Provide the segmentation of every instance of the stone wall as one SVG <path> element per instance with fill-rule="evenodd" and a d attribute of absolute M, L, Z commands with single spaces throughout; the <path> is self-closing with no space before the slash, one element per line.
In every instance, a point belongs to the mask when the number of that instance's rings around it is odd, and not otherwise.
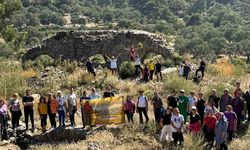
<path fill-rule="evenodd" d="M 167 44 L 166 40 L 162 37 L 158 35 L 143 31 L 135 30 L 124 30 L 120 31 L 112 30 L 89 30 L 87 31 L 77 31 L 63 32 L 59 32 L 52 36 L 42 41 L 42 42 L 39 46 L 29 49 L 22 57 L 23 62 L 24 61 L 37 59 L 36 58 L 41 55 L 48 55 L 52 57 L 52 58 L 56 58 L 85 61 L 87 59 L 91 56 L 98 54 L 106 54 L 110 57 L 114 55 L 115 56 L 121 53 L 121 55 L 119 59 L 120 61 L 129 60 L 129 52 L 124 50 L 124 48 L 130 48 L 131 45 L 137 46 L 139 42 L 143 44 L 143 48 L 138 51 L 139 55 L 143 57 L 148 53 L 151 52 L 162 55 L 164 57 L 169 57 L 173 54 L 173 50 L 167 48 Z"/>

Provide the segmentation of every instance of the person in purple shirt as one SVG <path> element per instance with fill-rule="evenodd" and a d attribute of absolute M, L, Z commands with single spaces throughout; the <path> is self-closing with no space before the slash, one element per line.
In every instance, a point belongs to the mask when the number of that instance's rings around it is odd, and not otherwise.
<path fill-rule="evenodd" d="M 8 136 L 7 130 L 8 128 L 8 107 L 5 102 L 4 99 L 0 98 L 0 116 L 1 132 L 1 140 L 4 141 L 2 140 L 7 140 Z"/>
<path fill-rule="evenodd" d="M 234 134 L 237 128 L 237 116 L 235 112 L 234 112 L 232 107 L 231 105 L 227 105 L 227 111 L 224 112 L 224 114 L 228 121 L 228 140 L 229 142 L 232 141 Z"/>
<path fill-rule="evenodd" d="M 237 122 L 238 128 L 241 122 L 243 109 L 244 109 L 244 101 L 241 96 L 241 91 L 239 91 L 236 93 L 236 97 L 231 100 L 230 105 L 232 106 L 233 110 L 236 114 L 237 116 Z"/>

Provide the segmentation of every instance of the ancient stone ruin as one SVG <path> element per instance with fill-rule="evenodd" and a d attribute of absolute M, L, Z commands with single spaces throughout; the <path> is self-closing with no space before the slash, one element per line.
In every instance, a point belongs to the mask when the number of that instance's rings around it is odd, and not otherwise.
<path fill-rule="evenodd" d="M 28 49 L 26 53 L 22 57 L 23 62 L 24 61 L 37 59 L 36 58 L 41 55 L 48 55 L 54 59 L 58 58 L 71 60 L 84 61 L 91 56 L 98 54 L 105 54 L 109 56 L 116 56 L 120 53 L 121 54 L 120 61 L 129 60 L 129 52 L 124 50 L 124 48 L 130 48 L 131 44 L 137 47 L 138 43 L 143 43 L 143 48 L 137 51 L 142 58 L 148 53 L 153 53 L 161 55 L 164 57 L 169 57 L 173 54 L 173 50 L 169 48 L 165 39 L 159 35 L 143 31 L 135 30 L 124 30 L 120 31 L 112 30 L 89 30 L 87 31 L 77 31 L 63 32 L 59 32 L 48 38 L 42 41 L 42 42 L 39 46 Z"/>

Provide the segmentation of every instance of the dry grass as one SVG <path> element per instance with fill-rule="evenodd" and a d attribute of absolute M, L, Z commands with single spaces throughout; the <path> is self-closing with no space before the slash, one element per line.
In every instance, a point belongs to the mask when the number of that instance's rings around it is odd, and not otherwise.
<path fill-rule="evenodd" d="M 22 72 L 21 74 L 23 78 L 28 79 L 33 77 L 37 77 L 38 75 L 37 71 L 32 68 L 29 68 L 29 69 Z"/>

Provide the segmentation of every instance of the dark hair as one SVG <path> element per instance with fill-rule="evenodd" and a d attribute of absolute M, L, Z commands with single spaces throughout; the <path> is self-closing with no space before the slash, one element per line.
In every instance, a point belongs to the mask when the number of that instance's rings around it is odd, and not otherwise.
<path fill-rule="evenodd" d="M 45 96 L 41 96 L 39 100 L 39 103 L 42 103 L 42 100 L 44 100 L 46 104 L 46 97 Z"/>
<path fill-rule="evenodd" d="M 173 107 L 170 106 L 166 108 L 169 110 L 170 110 L 171 114 L 173 111 Z"/>

